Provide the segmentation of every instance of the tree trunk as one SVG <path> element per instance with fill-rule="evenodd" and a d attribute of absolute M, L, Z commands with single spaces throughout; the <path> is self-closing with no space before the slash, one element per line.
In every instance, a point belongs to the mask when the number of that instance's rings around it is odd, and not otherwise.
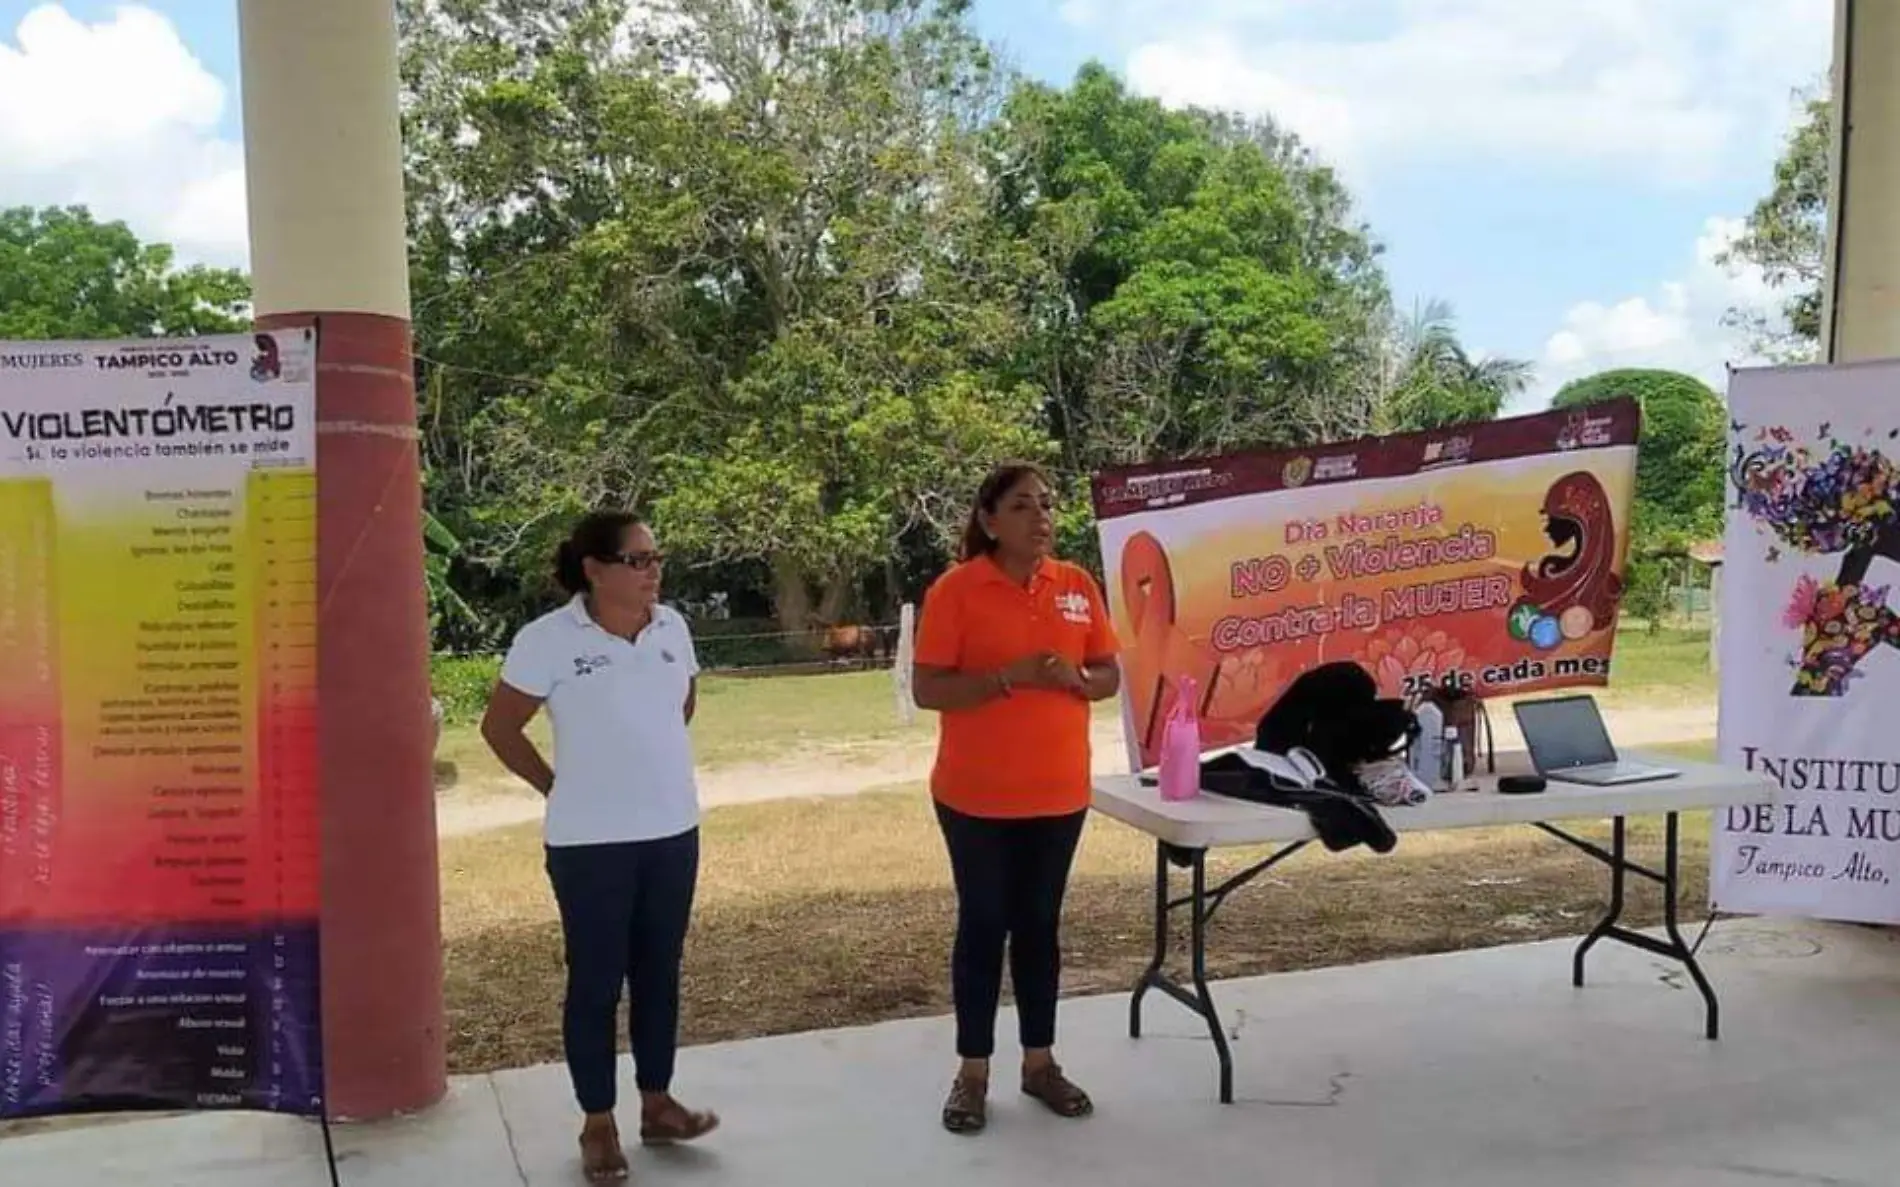
<path fill-rule="evenodd" d="M 833 575 L 826 579 L 816 615 L 818 621 L 828 626 L 844 625 L 844 619 L 853 608 L 852 604 L 855 582 L 843 576 Z"/>
<path fill-rule="evenodd" d="M 781 555 L 773 558 L 772 567 L 774 586 L 774 612 L 781 631 L 788 633 L 787 647 L 794 655 L 805 656 L 812 652 L 810 632 L 813 625 L 811 591 L 803 566 L 789 556 Z"/>

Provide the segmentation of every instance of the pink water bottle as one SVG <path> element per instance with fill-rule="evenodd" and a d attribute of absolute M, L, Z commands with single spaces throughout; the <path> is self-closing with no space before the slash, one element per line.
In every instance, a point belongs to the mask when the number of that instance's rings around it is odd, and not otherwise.
<path fill-rule="evenodd" d="M 1164 725 L 1159 766 L 1159 787 L 1163 801 L 1180 801 L 1194 798 L 1200 791 L 1201 738 L 1195 699 L 1195 681 L 1189 677 L 1182 677 L 1176 684 L 1175 702 Z"/>

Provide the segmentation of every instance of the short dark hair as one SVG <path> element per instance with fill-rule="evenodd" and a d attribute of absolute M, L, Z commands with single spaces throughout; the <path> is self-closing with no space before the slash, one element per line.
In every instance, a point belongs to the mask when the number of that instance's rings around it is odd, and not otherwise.
<path fill-rule="evenodd" d="M 557 548 L 554 560 L 554 571 L 557 584 L 571 596 L 589 591 L 591 587 L 584 565 L 586 559 L 602 560 L 621 552 L 621 541 L 627 529 L 644 523 L 640 517 L 628 511 L 602 510 L 587 514 L 575 523 L 568 536 Z"/>
<path fill-rule="evenodd" d="M 979 487 L 964 531 L 961 548 L 961 559 L 970 560 L 992 554 L 998 545 L 983 526 L 982 516 L 996 512 L 1003 498 L 1026 478 L 1034 478 L 1053 489 L 1047 473 L 1038 465 L 1028 462 L 1010 462 L 998 466 L 989 473 Z"/>

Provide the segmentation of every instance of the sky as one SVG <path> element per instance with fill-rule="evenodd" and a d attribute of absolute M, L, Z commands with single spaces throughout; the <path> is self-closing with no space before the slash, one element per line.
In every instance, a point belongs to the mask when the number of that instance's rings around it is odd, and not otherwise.
<path fill-rule="evenodd" d="M 1723 325 L 1730 308 L 1768 309 L 1776 300 L 1756 272 L 1723 268 L 1716 259 L 1768 185 L 1800 94 L 1823 85 L 1831 46 L 1831 0 L 975 0 L 976 24 L 1019 70 L 1059 84 L 1090 59 L 1111 65 L 1139 92 L 1169 104 L 1215 106 L 1274 116 L 1341 172 L 1378 240 L 1401 308 L 1440 298 L 1454 308 L 1462 338 L 1474 351 L 1532 361 L 1538 379 L 1515 410 L 1539 407 L 1564 381 L 1614 366 L 1661 366 L 1692 372 L 1721 388 L 1725 367 L 1753 362 L 1745 336 Z M 233 0 L 0 0 L 0 206 L 78 203 L 176 246 L 185 260 L 243 265 L 245 234 L 236 16 Z"/>

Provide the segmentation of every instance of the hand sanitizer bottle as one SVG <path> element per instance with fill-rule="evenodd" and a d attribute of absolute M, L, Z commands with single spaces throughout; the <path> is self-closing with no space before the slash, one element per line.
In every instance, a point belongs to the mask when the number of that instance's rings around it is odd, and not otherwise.
<path fill-rule="evenodd" d="M 1418 733 L 1412 744 L 1409 765 L 1419 780 L 1434 791 L 1442 787 L 1444 776 L 1442 741 L 1444 729 L 1444 715 L 1437 705 L 1428 700 L 1422 703 L 1415 713 L 1419 728 Z"/>
<path fill-rule="evenodd" d="M 1176 700 L 1165 725 L 1158 773 L 1161 799 L 1174 802 L 1195 798 L 1200 792 L 1201 740 L 1195 698 L 1196 682 L 1190 677 L 1183 677 L 1176 686 Z"/>

